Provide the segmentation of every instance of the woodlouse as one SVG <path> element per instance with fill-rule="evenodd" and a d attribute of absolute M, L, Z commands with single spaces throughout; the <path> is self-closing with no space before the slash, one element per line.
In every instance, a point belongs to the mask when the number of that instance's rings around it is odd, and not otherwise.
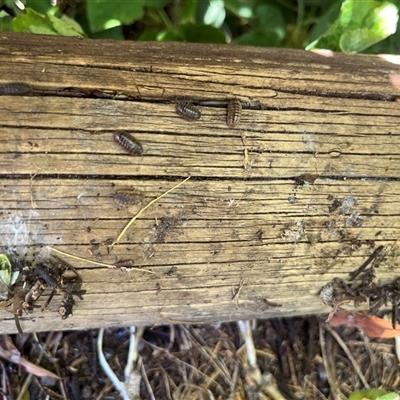
<path fill-rule="evenodd" d="M 133 260 L 129 259 L 125 260 L 120 260 L 114 263 L 114 266 L 117 268 L 130 268 L 134 266 Z"/>
<path fill-rule="evenodd" d="M 1 85 L 0 86 L 0 95 L 21 95 L 21 96 L 25 95 L 29 95 L 31 94 L 33 90 L 31 86 L 25 83 L 14 82 L 12 83 L 8 83 Z"/>
<path fill-rule="evenodd" d="M 228 101 L 227 110 L 226 122 L 229 127 L 234 127 L 239 123 L 241 116 L 242 108 L 242 104 L 240 100 L 235 98 Z"/>
<path fill-rule="evenodd" d="M 114 141 L 120 145 L 122 147 L 129 153 L 132 155 L 138 156 L 142 155 L 143 151 L 143 148 L 140 142 L 131 135 L 128 133 L 120 132 L 116 132 L 113 134 L 114 140 Z"/>
<path fill-rule="evenodd" d="M 136 190 L 132 188 L 124 188 L 117 190 L 114 195 L 114 200 L 119 206 L 124 207 L 129 207 L 129 206 L 134 204 L 141 203 L 143 200 L 143 194 Z"/>
<path fill-rule="evenodd" d="M 178 102 L 176 105 L 176 111 L 178 115 L 187 120 L 192 121 L 200 119 L 201 115 L 201 113 L 200 109 L 193 104 L 189 102 Z"/>

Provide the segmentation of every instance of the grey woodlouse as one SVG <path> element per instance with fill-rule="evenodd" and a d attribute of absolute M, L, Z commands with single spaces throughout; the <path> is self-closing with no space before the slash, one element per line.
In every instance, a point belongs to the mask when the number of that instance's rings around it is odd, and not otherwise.
<path fill-rule="evenodd" d="M 178 115 L 185 119 L 189 121 L 192 121 L 200 119 L 201 115 L 201 113 L 200 109 L 193 104 L 189 102 L 178 102 L 176 105 L 176 111 Z"/>
<path fill-rule="evenodd" d="M 242 109 L 242 104 L 240 100 L 235 98 L 228 101 L 227 110 L 226 122 L 229 127 L 235 127 L 240 121 Z"/>
<path fill-rule="evenodd" d="M 124 207 L 129 207 L 129 206 L 134 204 L 141 203 L 143 200 L 143 194 L 136 190 L 132 188 L 121 188 L 123 189 L 118 189 L 114 194 L 114 200 L 119 206 Z"/>
<path fill-rule="evenodd" d="M 125 260 L 120 260 L 114 263 L 114 266 L 117 268 L 130 268 L 134 266 L 133 260 L 129 259 Z"/>
<path fill-rule="evenodd" d="M 138 156 L 142 155 L 143 151 L 143 148 L 140 142 L 131 135 L 128 133 L 120 132 L 116 132 L 113 134 L 114 140 L 114 141 L 120 145 L 122 147 L 129 153 L 132 155 Z"/>
<path fill-rule="evenodd" d="M 31 94 L 33 90 L 31 86 L 25 83 L 14 82 L 12 83 L 8 83 L 1 85 L 0 86 L 0 95 L 13 95 L 11 96 L 19 95 L 23 96 L 24 95 L 29 95 Z"/>

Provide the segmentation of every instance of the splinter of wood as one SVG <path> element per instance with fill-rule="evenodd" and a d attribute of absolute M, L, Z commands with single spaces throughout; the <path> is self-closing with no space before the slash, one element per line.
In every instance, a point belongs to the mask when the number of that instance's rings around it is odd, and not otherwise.
<path fill-rule="evenodd" d="M 351 281 L 355 279 L 359 274 L 363 272 L 368 265 L 377 257 L 382 250 L 383 248 L 382 244 L 381 246 L 377 247 L 371 255 L 357 270 L 352 273 L 349 280 Z"/>
<path fill-rule="evenodd" d="M 244 278 L 241 278 L 238 288 L 235 293 L 234 293 L 232 298 L 232 302 L 236 302 L 237 307 L 238 305 L 239 295 L 244 283 Z"/>

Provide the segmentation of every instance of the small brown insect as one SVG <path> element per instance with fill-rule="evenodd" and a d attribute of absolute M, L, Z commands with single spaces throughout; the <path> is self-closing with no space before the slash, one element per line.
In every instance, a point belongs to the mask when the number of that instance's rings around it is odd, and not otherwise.
<path fill-rule="evenodd" d="M 176 111 L 178 115 L 185 119 L 189 121 L 192 121 L 200 119 L 201 115 L 201 113 L 200 109 L 193 104 L 189 102 L 178 102 L 176 105 Z"/>
<path fill-rule="evenodd" d="M 114 263 L 114 266 L 117 268 L 130 268 L 134 266 L 133 260 L 129 259 L 125 260 L 120 260 Z"/>
<path fill-rule="evenodd" d="M 13 82 L 15 83 L 8 83 L 1 85 L 0 86 L 0 95 L 9 95 L 14 96 L 19 95 L 23 96 L 24 95 L 29 95 L 31 94 L 33 90 L 31 86 L 25 83 Z"/>
<path fill-rule="evenodd" d="M 228 101 L 227 110 L 226 122 L 229 127 L 234 127 L 239 123 L 241 116 L 242 109 L 242 105 L 241 101 L 235 98 Z"/>
<path fill-rule="evenodd" d="M 122 147 L 129 153 L 132 155 L 138 156 L 142 155 L 143 151 L 143 148 L 140 142 L 133 137 L 133 136 L 128 133 L 122 132 L 117 132 L 113 133 L 114 141 L 120 145 Z"/>
<path fill-rule="evenodd" d="M 143 201 L 143 194 L 134 189 L 130 188 L 123 188 L 125 189 L 120 189 L 114 193 L 114 200 L 119 206 L 123 207 L 127 207 L 131 205 L 139 203 Z"/>

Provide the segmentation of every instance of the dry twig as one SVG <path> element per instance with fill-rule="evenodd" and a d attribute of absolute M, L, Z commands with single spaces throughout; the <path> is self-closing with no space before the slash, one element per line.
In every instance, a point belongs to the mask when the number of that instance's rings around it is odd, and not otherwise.
<path fill-rule="evenodd" d="M 329 325 L 330 324 L 326 324 L 326 328 L 335 339 L 341 347 L 346 354 L 353 366 L 355 370 L 363 384 L 366 389 L 370 389 L 370 387 L 365 377 L 356 361 L 345 343 L 342 339 Z"/>
<path fill-rule="evenodd" d="M 328 383 L 335 399 L 338 398 L 338 399 L 342 397 L 339 388 L 337 384 L 337 380 L 331 367 L 329 363 L 329 356 L 326 347 L 326 343 L 325 339 L 324 328 L 321 322 L 319 322 L 319 335 L 320 347 L 322 355 L 323 362 Z"/>
<path fill-rule="evenodd" d="M 50 249 L 55 252 L 65 256 L 68 257 L 81 261 L 99 266 L 105 266 L 105 267 L 114 269 L 117 267 L 113 264 L 108 264 L 90 260 L 65 252 L 61 251 L 52 247 Z M 154 272 L 146 269 L 134 267 L 131 267 L 128 269 L 132 270 L 136 270 L 149 273 L 154 274 Z"/>
<path fill-rule="evenodd" d="M 234 293 L 233 291 L 232 302 L 236 302 L 236 307 L 238 307 L 239 296 L 244 283 L 244 278 L 241 278 L 240 282 L 239 283 L 238 289 Z"/>
<path fill-rule="evenodd" d="M 179 183 L 177 184 L 167 191 L 163 193 L 163 194 L 152 200 L 137 213 L 134 216 L 127 225 L 126 225 L 117 238 L 111 245 L 112 246 L 116 245 L 120 240 L 122 237 L 133 223 L 143 212 L 153 204 L 162 198 L 176 189 L 190 179 L 190 176 L 185 179 Z"/>

